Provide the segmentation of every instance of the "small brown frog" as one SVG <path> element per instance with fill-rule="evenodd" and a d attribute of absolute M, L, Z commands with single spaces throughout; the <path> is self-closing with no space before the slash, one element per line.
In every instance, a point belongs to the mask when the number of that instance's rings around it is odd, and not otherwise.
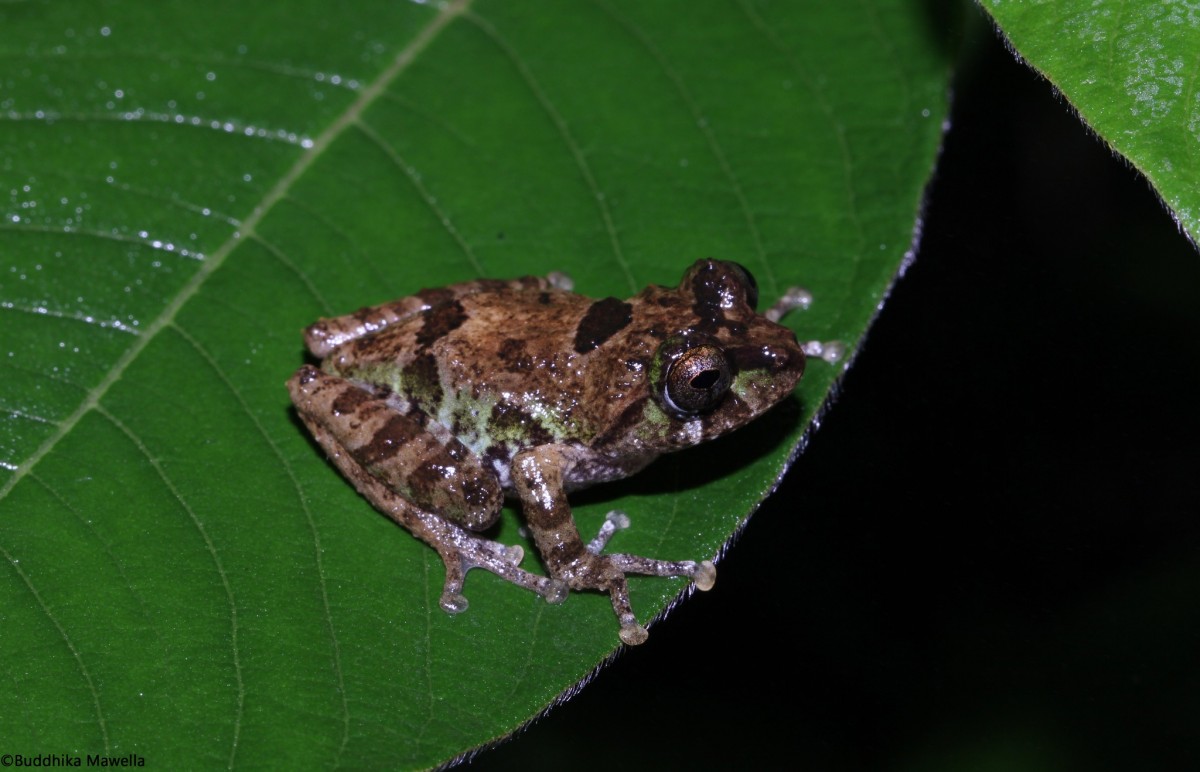
<path fill-rule="evenodd" d="M 805 368 L 805 353 L 790 330 L 776 323 L 783 313 L 812 299 L 802 290 L 791 291 L 766 314 L 756 314 L 757 288 L 752 275 L 739 264 L 708 259 L 692 264 L 677 287 L 650 286 L 632 298 L 593 300 L 571 292 L 567 277 L 481 280 L 435 289 L 311 325 L 304 333 L 307 347 L 322 363 L 302 366 L 287 384 L 299 415 L 336 466 L 373 505 L 439 552 L 447 570 L 441 606 L 452 614 L 468 608 L 461 590 L 467 570 L 481 567 L 559 604 L 571 589 L 607 591 L 619 621 L 621 641 L 637 645 L 648 637 L 629 606 L 626 573 L 690 577 L 701 591 L 713 586 L 716 571 L 711 560 L 677 562 L 601 552 L 614 532 L 628 525 L 625 515 L 611 512 L 596 538 L 586 543 L 579 536 L 566 493 L 636 473 L 662 454 L 718 437 L 763 414 L 791 393 Z M 517 498 L 550 577 L 538 576 L 519 567 L 524 552 L 478 535 L 496 521 L 506 495 Z"/>

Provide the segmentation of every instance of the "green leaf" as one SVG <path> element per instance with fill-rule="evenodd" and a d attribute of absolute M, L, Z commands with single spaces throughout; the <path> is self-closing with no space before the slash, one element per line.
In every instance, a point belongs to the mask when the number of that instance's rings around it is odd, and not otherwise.
<path fill-rule="evenodd" d="M 511 732 L 584 678 L 617 647 L 616 625 L 605 597 L 575 594 L 559 607 L 477 571 L 466 581 L 471 610 L 451 618 L 437 607 L 444 572 L 437 555 L 370 508 L 322 457 L 291 410 L 283 383 L 305 359 L 299 331 L 313 319 L 472 277 L 567 271 L 586 295 L 628 295 L 648 283 L 672 284 L 695 257 L 736 258 L 757 275 L 766 303 L 797 282 L 816 293 L 813 310 L 787 319 L 803 339 L 859 341 L 906 255 L 945 116 L 946 54 L 920 1 L 886 0 L 851 4 L 384 2 L 25 2 L 0 3 L 0 165 L 8 197 L 0 207 L 0 307 L 5 378 L 0 386 L 0 553 L 5 561 L 0 728 L 8 753 L 135 753 L 161 765 L 430 766 Z M 792 402 L 769 419 L 709 446 L 664 459 L 641 476 L 576 497 L 576 517 L 587 533 L 615 506 L 634 518 L 613 548 L 678 559 L 714 556 L 780 476 L 839 369 L 814 362 Z M 635 580 L 632 602 L 646 621 L 684 590 L 683 581 Z M 507 511 L 497 538 L 520 543 L 515 514 Z"/>
<path fill-rule="evenodd" d="M 1200 128 L 1200 95 L 1196 75 L 1196 55 L 1200 48 L 1200 11 L 1193 2 L 1136 0 L 1120 3 L 1101 3 L 1090 0 L 985 0 L 982 7 L 992 15 L 1019 55 L 1051 81 L 1079 113 L 1083 120 L 1151 182 L 1193 244 L 1200 240 L 1200 179 L 1196 174 Z"/>

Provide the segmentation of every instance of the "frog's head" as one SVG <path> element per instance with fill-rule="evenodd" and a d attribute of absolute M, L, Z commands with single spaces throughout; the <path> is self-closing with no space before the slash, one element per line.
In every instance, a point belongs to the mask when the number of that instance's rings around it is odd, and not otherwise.
<path fill-rule="evenodd" d="M 671 448 L 700 443 L 736 429 L 770 409 L 791 394 L 804 371 L 805 356 L 792 331 L 756 313 L 758 289 L 751 273 L 736 263 L 709 259 L 695 262 L 686 272 L 674 296 L 691 312 L 683 317 L 691 322 L 659 342 L 650 365 L 648 382 L 653 410 L 661 411 L 658 426 L 667 428 L 659 439 Z"/>

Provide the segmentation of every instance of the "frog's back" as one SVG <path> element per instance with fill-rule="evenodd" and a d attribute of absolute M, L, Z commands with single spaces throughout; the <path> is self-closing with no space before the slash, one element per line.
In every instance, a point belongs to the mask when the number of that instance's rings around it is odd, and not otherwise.
<path fill-rule="evenodd" d="M 324 369 L 389 394 L 397 409 L 437 421 L 481 457 L 505 463 L 522 448 L 552 442 L 585 446 L 594 434 L 594 422 L 586 417 L 597 373 L 586 369 L 583 359 L 595 346 L 593 341 L 576 342 L 581 325 L 588 336 L 586 318 L 600 302 L 565 290 L 511 283 L 459 295 L 448 294 L 424 309 L 371 334 L 343 344 L 327 357 Z"/>

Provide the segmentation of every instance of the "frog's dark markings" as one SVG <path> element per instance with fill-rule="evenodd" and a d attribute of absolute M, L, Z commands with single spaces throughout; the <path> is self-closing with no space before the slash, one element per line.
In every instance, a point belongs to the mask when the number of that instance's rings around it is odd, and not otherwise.
<path fill-rule="evenodd" d="M 412 419 L 405 415 L 395 414 L 388 419 L 386 423 L 375 432 L 369 443 L 360 448 L 357 454 L 365 465 L 375 465 L 386 461 L 397 455 L 408 440 L 412 438 L 417 428 Z"/>
<path fill-rule="evenodd" d="M 511 459 L 512 455 L 507 443 L 499 442 L 492 445 L 485 450 L 481 456 L 481 466 L 487 469 L 496 469 L 497 464 L 507 467 Z"/>
<path fill-rule="evenodd" d="M 303 365 L 294 377 L 299 386 L 307 386 L 321 377 L 321 372 L 311 365 Z"/>
<path fill-rule="evenodd" d="M 430 420 L 429 414 L 417 407 L 412 399 L 403 397 L 390 392 L 378 394 L 378 398 L 386 403 L 387 408 L 404 415 L 414 422 L 418 428 L 424 430 Z"/>
<path fill-rule="evenodd" d="M 410 473 L 408 480 L 408 485 L 416 496 L 422 501 L 428 501 L 435 496 L 439 489 L 446 479 L 446 465 L 436 458 L 423 462 Z"/>
<path fill-rule="evenodd" d="M 411 398 L 417 411 L 427 414 L 434 412 L 443 399 L 444 393 L 440 380 L 437 358 L 427 350 L 415 357 L 405 370 L 405 375 L 412 375 Z"/>
<path fill-rule="evenodd" d="M 425 288 L 416 293 L 417 297 L 421 299 L 428 308 L 432 308 L 451 301 L 455 298 L 455 293 L 450 288 Z M 372 309 L 365 309 L 369 311 Z"/>
<path fill-rule="evenodd" d="M 631 304 L 613 297 L 607 297 L 594 303 L 589 307 L 578 325 L 574 341 L 574 350 L 580 354 L 585 354 L 595 349 L 632 322 L 633 308 Z"/>
<path fill-rule="evenodd" d="M 462 305 L 458 300 L 452 300 L 433 307 L 425 313 L 424 322 L 417 334 L 416 338 L 418 346 L 425 347 L 442 338 L 459 327 L 466 321 L 467 317 Z"/>
<path fill-rule="evenodd" d="M 462 461 L 471 457 L 471 451 L 459 439 L 451 437 L 449 441 L 444 444 L 443 448 L 450 459 L 454 461 Z"/>
<path fill-rule="evenodd" d="M 540 292 L 537 298 L 539 305 L 550 305 L 552 302 L 552 297 L 549 292 Z"/>
<path fill-rule="evenodd" d="M 493 407 L 490 415 L 489 424 L 492 428 L 494 437 L 502 439 L 519 438 L 532 441 L 536 444 L 545 444 L 553 441 L 553 436 L 532 416 L 519 408 L 498 401 Z"/>
<path fill-rule="evenodd" d="M 332 403 L 332 409 L 335 414 L 340 415 L 345 415 L 352 414 L 362 406 L 365 402 L 369 401 L 374 397 L 368 392 L 361 389 L 347 389 L 338 394 Z"/>
<path fill-rule="evenodd" d="M 473 477 L 464 481 L 462 485 L 462 493 L 464 501 L 474 509 L 479 510 L 486 508 L 490 500 L 496 495 L 493 487 L 484 484 L 477 478 Z"/>
<path fill-rule="evenodd" d="M 528 354 L 525 341 L 514 338 L 507 338 L 501 344 L 498 350 L 499 357 L 507 364 L 513 372 L 530 372 L 534 366 L 531 358 Z"/>
<path fill-rule="evenodd" d="M 374 309 L 368 306 L 364 306 L 351 314 L 352 318 L 353 318 L 361 323 L 364 323 L 371 319 Z"/>

